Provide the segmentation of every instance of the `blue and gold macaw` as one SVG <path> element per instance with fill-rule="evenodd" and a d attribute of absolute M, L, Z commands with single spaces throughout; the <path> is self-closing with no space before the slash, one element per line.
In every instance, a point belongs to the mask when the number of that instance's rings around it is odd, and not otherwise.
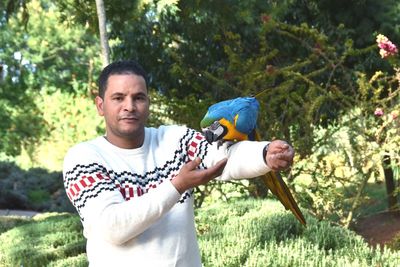
<path fill-rule="evenodd" d="M 259 134 L 257 132 L 257 119 L 259 108 L 259 103 L 255 97 L 241 97 L 224 101 L 214 104 L 209 107 L 208 111 L 205 115 L 200 124 L 206 139 L 210 143 L 215 142 L 252 140 L 260 140 Z M 290 210 L 299 221 L 304 225 L 307 225 L 304 217 L 286 184 L 279 173 L 271 171 L 266 174 L 262 178 L 268 189 L 276 196 L 286 209 Z"/>

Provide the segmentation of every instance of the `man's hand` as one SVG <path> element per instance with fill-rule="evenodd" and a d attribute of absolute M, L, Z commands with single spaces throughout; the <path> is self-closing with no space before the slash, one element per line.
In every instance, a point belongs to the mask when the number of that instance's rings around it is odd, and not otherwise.
<path fill-rule="evenodd" d="M 227 158 L 220 161 L 214 166 L 210 168 L 203 170 L 196 169 L 201 162 L 201 158 L 196 158 L 196 159 L 185 164 L 182 168 L 177 176 L 173 180 L 172 178 L 172 183 L 180 194 L 191 188 L 208 183 L 211 180 L 221 175 L 225 166 L 227 162 Z"/>
<path fill-rule="evenodd" d="M 292 164 L 293 162 L 294 154 L 294 150 L 287 142 L 280 140 L 275 140 L 270 143 L 267 151 L 265 160 L 269 168 L 274 171 L 280 171 L 288 169 Z"/>

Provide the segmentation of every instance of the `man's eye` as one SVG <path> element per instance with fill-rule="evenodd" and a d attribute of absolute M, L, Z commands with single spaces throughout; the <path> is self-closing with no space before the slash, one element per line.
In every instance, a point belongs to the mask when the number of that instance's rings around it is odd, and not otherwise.
<path fill-rule="evenodd" d="M 146 96 L 138 96 L 137 95 L 136 100 L 142 101 L 145 101 L 147 99 Z"/>

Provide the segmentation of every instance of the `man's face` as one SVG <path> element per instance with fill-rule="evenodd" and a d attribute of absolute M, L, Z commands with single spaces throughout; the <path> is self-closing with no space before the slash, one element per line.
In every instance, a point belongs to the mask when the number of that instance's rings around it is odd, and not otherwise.
<path fill-rule="evenodd" d="M 124 148 L 133 148 L 138 147 L 143 143 L 144 137 L 144 130 L 145 124 L 149 115 L 149 99 L 145 81 L 143 77 L 133 74 L 116 74 L 109 77 L 107 82 L 107 86 L 103 100 L 100 96 L 96 97 L 96 104 L 99 115 L 104 116 L 106 124 L 107 138 L 110 142 L 117 146 Z"/>

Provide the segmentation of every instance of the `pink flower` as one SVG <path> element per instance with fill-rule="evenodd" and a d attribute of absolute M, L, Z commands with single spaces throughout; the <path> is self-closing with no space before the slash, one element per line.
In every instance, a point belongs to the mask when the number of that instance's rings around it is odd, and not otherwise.
<path fill-rule="evenodd" d="M 266 14 L 262 14 L 261 17 L 261 21 L 262 19 L 263 23 L 268 23 L 270 21 L 271 17 L 270 16 Z"/>
<path fill-rule="evenodd" d="M 386 58 L 390 56 L 396 55 L 398 52 L 398 50 L 395 44 L 394 44 L 385 36 L 381 34 L 379 34 L 376 39 L 376 41 L 380 50 L 379 52 L 382 58 Z"/>
<path fill-rule="evenodd" d="M 384 115 L 384 112 L 382 108 L 376 108 L 375 112 L 374 113 L 375 116 L 380 117 Z"/>

